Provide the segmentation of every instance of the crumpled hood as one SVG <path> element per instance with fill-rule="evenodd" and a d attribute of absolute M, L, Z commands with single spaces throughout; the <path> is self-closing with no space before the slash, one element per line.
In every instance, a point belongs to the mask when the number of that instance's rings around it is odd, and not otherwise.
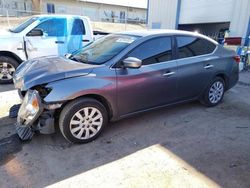
<path fill-rule="evenodd" d="M 47 84 L 47 83 L 63 79 L 72 77 L 88 75 L 93 69 L 93 68 L 99 66 L 97 65 L 92 65 L 81 63 L 76 62 L 62 57 L 51 56 L 49 57 L 43 57 L 27 61 L 21 64 L 17 69 L 15 73 L 13 78 L 15 86 L 18 89 L 25 90 L 29 89 L 34 86 L 42 84 Z"/>

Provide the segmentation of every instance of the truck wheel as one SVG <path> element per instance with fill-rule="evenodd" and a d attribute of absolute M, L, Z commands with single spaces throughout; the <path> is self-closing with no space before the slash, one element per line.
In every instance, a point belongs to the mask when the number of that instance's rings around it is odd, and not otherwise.
<path fill-rule="evenodd" d="M 4 56 L 0 56 L 0 84 L 7 84 L 12 83 L 13 75 L 15 71 L 19 64 L 18 63 L 16 60 L 10 57 Z"/>
<path fill-rule="evenodd" d="M 88 98 L 82 98 L 73 101 L 66 105 L 62 111 L 60 115 L 59 122 L 59 127 L 62 134 L 69 142 L 76 143 L 80 144 L 89 142 L 97 138 L 100 134 L 106 125 L 108 121 L 107 111 L 105 107 L 101 103 L 94 99 Z"/>
<path fill-rule="evenodd" d="M 205 91 L 201 100 L 200 100 L 202 104 L 207 105 L 205 106 L 212 107 L 218 105 L 222 100 L 224 95 L 225 89 L 225 83 L 223 79 L 219 77 L 217 77 L 209 84 L 208 88 Z"/>

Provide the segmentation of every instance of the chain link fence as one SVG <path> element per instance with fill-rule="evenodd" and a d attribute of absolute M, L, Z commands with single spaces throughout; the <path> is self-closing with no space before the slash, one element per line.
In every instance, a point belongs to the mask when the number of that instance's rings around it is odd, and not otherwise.
<path fill-rule="evenodd" d="M 127 30 L 131 30 L 144 29 L 146 28 L 146 20 L 134 19 L 129 18 L 127 19 L 119 19 L 118 17 L 112 16 L 114 17 L 110 16 L 109 17 L 105 17 L 91 18 L 92 25 L 94 29 L 94 30 L 98 30 L 110 32 L 115 32 Z M 4 8 L 0 8 L 0 25 L 1 25 L 0 29 L 4 29 L 13 27 L 19 24 L 27 19 L 33 15 L 48 14 L 47 12 L 40 12 L 25 10 L 16 10 Z M 53 13 L 48 13 L 51 14 L 55 14 Z"/>

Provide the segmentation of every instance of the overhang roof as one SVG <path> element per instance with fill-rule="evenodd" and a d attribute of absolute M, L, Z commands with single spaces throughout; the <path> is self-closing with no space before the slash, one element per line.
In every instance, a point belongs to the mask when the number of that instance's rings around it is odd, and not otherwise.
<path fill-rule="evenodd" d="M 129 7 L 136 8 L 147 9 L 147 0 L 80 0 L 78 1 L 86 2 L 102 4 L 106 4 L 113 5 Z"/>

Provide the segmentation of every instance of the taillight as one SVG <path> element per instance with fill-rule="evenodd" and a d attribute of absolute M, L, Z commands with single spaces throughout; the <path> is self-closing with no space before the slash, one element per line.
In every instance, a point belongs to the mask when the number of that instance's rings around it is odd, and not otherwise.
<path fill-rule="evenodd" d="M 235 62 L 239 64 L 240 62 L 240 56 L 235 56 L 233 57 L 235 61 Z"/>

